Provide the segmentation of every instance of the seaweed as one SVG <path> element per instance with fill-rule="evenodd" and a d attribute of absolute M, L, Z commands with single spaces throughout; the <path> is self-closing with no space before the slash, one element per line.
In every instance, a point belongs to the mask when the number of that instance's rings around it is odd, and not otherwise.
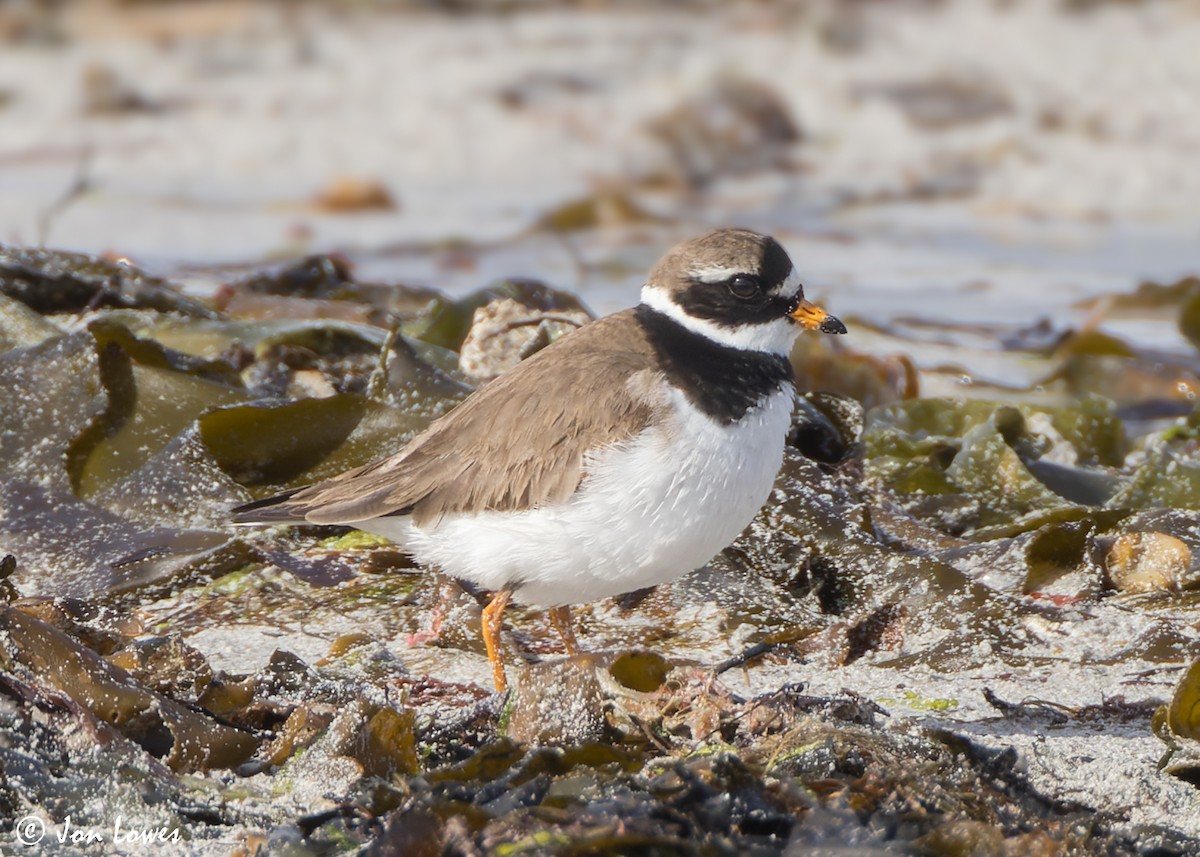
<path fill-rule="evenodd" d="M 104 788 L 128 816 L 211 841 L 244 829 L 244 846 L 375 853 L 774 853 L 834 846 L 944 853 L 1020 851 L 1110 854 L 1197 846 L 1171 830 L 1137 830 L 1035 786 L 1012 750 L 990 749 L 947 727 L 972 706 L 956 676 L 1033 674 L 1069 656 L 1079 668 L 1138 670 L 1129 682 L 1192 663 L 1200 595 L 1200 422 L 1165 385 L 1191 358 L 1164 362 L 1110 337 L 1052 329 L 994 336 L 1043 389 L 1004 397 L 995 383 L 975 390 L 980 398 L 918 397 L 936 374 L 911 361 L 808 342 L 793 355 L 802 387 L 776 487 L 750 528 L 705 567 L 665 587 L 577 610 L 589 652 L 568 657 L 535 611 L 513 607 L 505 633 L 515 690 L 506 698 L 489 693 L 475 598 L 419 569 L 397 547 L 336 528 L 247 531 L 228 526 L 231 506 L 390 455 L 471 391 L 457 350 L 491 318 L 539 321 L 487 360 L 512 362 L 590 315 L 576 298 L 538 282 L 511 280 L 458 300 L 426 290 L 359 282 L 343 259 L 315 257 L 227 286 L 213 311 L 123 264 L 118 271 L 67 255 L 12 254 L 54 287 L 37 299 L 24 273 L 0 295 L 0 802 L 5 818 L 35 813 L 61 826 L 67 805 L 80 825 L 105 822 L 79 795 Z M 1110 696 L 1090 704 L 1059 702 L 1054 684 L 1024 700 L 989 682 L 982 697 L 1014 729 L 1151 729 L 1151 701 Z M 1196 783 L 1195 665 L 1152 721 L 1168 750 L 1163 769 L 1183 783 Z M 826 694 L 794 685 L 795 677 L 862 676 L 895 676 L 883 690 Z M 1064 657 L 1062 640 L 1090 633 L 1090 644 Z M 989 337 L 993 328 L 938 331 L 938 335 Z"/>

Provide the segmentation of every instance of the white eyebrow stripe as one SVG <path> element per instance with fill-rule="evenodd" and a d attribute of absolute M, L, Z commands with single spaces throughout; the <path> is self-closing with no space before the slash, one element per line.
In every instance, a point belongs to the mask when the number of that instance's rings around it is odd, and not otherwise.
<path fill-rule="evenodd" d="M 774 296 L 782 296 L 790 298 L 796 295 L 802 289 L 802 285 L 799 274 L 794 266 L 786 278 L 777 286 L 768 293 Z"/>
<path fill-rule="evenodd" d="M 708 267 L 691 269 L 688 273 L 689 277 L 695 281 L 707 284 L 712 284 L 724 282 L 738 275 L 758 276 L 752 272 L 741 268 L 724 266 L 712 266 Z M 770 295 L 792 297 L 801 289 L 801 281 L 798 273 L 793 266 L 786 278 L 769 291 Z"/>
<path fill-rule="evenodd" d="M 693 280 L 707 284 L 720 283 L 740 274 L 747 274 L 752 275 L 752 273 L 739 267 L 712 266 L 708 267 L 689 269 L 688 276 Z"/>

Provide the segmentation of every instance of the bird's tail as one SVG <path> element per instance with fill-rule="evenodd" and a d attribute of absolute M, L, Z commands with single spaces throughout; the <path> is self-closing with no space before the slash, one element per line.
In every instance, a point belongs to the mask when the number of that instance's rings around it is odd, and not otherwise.
<path fill-rule="evenodd" d="M 306 522 L 304 506 L 291 504 L 288 501 L 303 489 L 297 488 L 286 492 L 238 506 L 231 510 L 231 521 L 236 524 L 276 524 Z"/>

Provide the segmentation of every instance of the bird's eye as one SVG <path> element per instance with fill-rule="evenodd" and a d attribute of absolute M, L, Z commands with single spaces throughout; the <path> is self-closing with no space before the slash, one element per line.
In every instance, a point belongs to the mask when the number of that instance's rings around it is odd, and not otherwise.
<path fill-rule="evenodd" d="M 730 292 L 736 297 L 742 299 L 749 299 L 755 297 L 759 292 L 759 282 L 756 276 L 740 274 L 733 277 L 728 281 L 728 287 Z"/>

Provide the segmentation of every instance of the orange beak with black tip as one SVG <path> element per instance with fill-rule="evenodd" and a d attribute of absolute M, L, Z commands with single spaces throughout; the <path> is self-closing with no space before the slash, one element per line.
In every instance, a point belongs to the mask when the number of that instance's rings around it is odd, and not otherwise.
<path fill-rule="evenodd" d="M 787 316 L 808 330 L 817 330 L 823 333 L 832 334 L 845 334 L 847 330 L 844 324 L 838 319 L 828 313 L 823 309 L 801 298 Z"/>

